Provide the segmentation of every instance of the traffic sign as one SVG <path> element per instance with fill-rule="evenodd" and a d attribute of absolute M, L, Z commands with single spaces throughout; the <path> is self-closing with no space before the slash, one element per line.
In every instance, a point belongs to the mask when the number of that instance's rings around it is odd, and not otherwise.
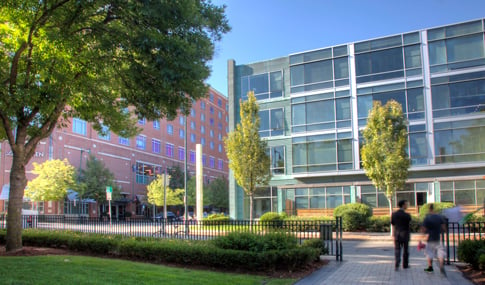
<path fill-rule="evenodd" d="M 106 186 L 106 192 L 108 193 L 112 193 L 112 187 L 110 186 Z"/>

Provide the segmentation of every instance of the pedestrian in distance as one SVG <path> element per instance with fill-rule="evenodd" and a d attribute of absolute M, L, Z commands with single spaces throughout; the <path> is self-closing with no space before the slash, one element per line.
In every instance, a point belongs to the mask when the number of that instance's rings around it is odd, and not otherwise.
<path fill-rule="evenodd" d="M 425 249 L 425 253 L 427 258 L 428 267 L 423 271 L 430 273 L 434 271 L 432 264 L 435 257 L 438 257 L 440 272 L 446 277 L 446 272 L 444 268 L 444 259 L 446 255 L 444 248 L 440 240 L 441 233 L 446 230 L 446 223 L 444 217 L 434 212 L 434 204 L 430 203 L 429 206 L 429 214 L 425 218 L 423 222 L 423 226 L 422 231 L 428 234 L 427 244 Z"/>
<path fill-rule="evenodd" d="M 402 260 L 403 268 L 405 269 L 409 268 L 409 251 L 410 229 L 411 215 L 405 211 L 408 208 L 409 204 L 407 200 L 402 200 L 398 202 L 399 209 L 392 214 L 391 219 L 391 223 L 393 227 L 394 236 L 395 258 L 395 271 L 399 270 L 401 259 L 401 248 L 402 250 Z"/>

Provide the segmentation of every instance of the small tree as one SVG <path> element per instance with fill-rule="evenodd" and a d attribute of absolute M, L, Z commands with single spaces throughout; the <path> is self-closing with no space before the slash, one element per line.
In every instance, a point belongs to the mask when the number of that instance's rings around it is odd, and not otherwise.
<path fill-rule="evenodd" d="M 164 206 L 164 180 L 162 175 L 157 175 L 157 178 L 150 183 L 147 187 L 148 202 L 157 206 Z M 167 205 L 179 205 L 183 204 L 184 189 L 172 189 L 167 186 L 165 190 L 167 195 L 166 202 Z"/>
<path fill-rule="evenodd" d="M 210 182 L 210 184 L 205 188 L 204 195 L 204 201 L 207 196 L 207 204 L 220 208 L 227 209 L 229 204 L 228 181 L 221 177 L 219 177 Z"/>
<path fill-rule="evenodd" d="M 240 101 L 240 123 L 237 124 L 236 129 L 228 134 L 224 141 L 228 159 L 229 159 L 229 167 L 232 171 L 237 182 L 249 197 L 250 201 L 250 220 L 253 220 L 253 198 L 258 186 L 263 185 L 267 185 L 271 177 L 270 170 L 270 159 L 266 151 L 267 143 L 261 140 L 259 133 L 260 119 L 258 114 L 259 108 L 253 92 L 248 92 L 248 100 L 244 102 Z"/>
<path fill-rule="evenodd" d="M 170 181 L 168 186 L 173 189 L 182 188 L 184 188 L 184 171 L 177 165 L 178 166 L 171 167 L 167 172 L 171 177 Z M 189 179 L 191 177 L 188 177 L 188 181 Z"/>
<path fill-rule="evenodd" d="M 92 155 L 90 155 L 86 163 L 86 168 L 81 171 L 80 180 L 82 187 L 78 190 L 80 197 L 87 198 L 95 199 L 98 203 L 102 203 L 106 201 L 106 186 L 111 186 L 113 190 L 112 197 L 119 197 L 120 190 L 116 186 L 114 180 L 114 174 L 106 167 L 102 161 L 98 160 Z"/>
<path fill-rule="evenodd" d="M 410 164 L 407 152 L 408 140 L 406 121 L 403 115 L 401 104 L 391 99 L 384 107 L 379 101 L 375 101 L 373 107 L 370 111 L 366 128 L 363 130 L 364 144 L 361 151 L 363 166 L 366 174 L 377 189 L 384 192 L 389 202 L 389 213 L 392 214 L 392 198 L 396 190 L 403 187 L 407 178 L 408 170 Z"/>
<path fill-rule="evenodd" d="M 33 173 L 38 175 L 36 178 L 28 182 L 27 188 L 25 190 L 25 196 L 34 201 L 56 201 L 61 200 L 66 196 L 69 189 L 76 189 L 76 169 L 65 159 L 63 160 L 48 160 L 41 164 L 33 163 L 34 168 Z"/>

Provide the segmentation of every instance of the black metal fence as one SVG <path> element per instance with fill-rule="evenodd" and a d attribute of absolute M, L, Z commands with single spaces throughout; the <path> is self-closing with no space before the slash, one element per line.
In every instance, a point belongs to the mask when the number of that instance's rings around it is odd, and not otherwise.
<path fill-rule="evenodd" d="M 447 255 L 447 264 L 450 264 L 450 262 L 458 262 L 457 250 L 460 243 L 464 240 L 476 240 L 485 238 L 485 222 L 468 222 L 463 224 L 454 222 L 450 222 L 446 224 L 447 228 L 442 235 L 442 239 Z"/>
<path fill-rule="evenodd" d="M 207 240 L 233 232 L 250 232 L 263 235 L 274 232 L 283 232 L 295 236 L 300 244 L 309 239 L 320 239 L 329 251 L 328 255 L 335 255 L 337 261 L 342 261 L 342 217 L 330 221 L 316 220 L 251 221 L 247 220 L 229 220 L 219 221 L 215 220 L 189 221 L 167 221 L 160 219 L 131 219 L 123 221 L 111 221 L 103 219 L 80 216 L 48 215 L 22 216 L 22 228 L 31 228 L 47 230 L 66 230 L 91 233 L 106 234 L 113 234 L 134 237 L 163 238 L 173 238 L 195 240 Z M 0 228 L 6 228 L 6 217 L 0 217 Z"/>

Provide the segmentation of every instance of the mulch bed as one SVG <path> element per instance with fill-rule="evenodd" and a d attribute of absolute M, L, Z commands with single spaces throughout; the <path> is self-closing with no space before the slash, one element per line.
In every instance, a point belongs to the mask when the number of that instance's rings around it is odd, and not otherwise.
<path fill-rule="evenodd" d="M 457 268 L 462 272 L 464 276 L 472 282 L 477 285 L 485 285 L 485 271 L 472 269 L 472 266 L 468 265 L 457 265 Z"/>
<path fill-rule="evenodd" d="M 187 269 L 208 270 L 213 271 L 242 274 L 261 275 L 273 278 L 289 278 L 300 279 L 306 276 L 328 264 L 329 260 L 320 260 L 320 261 L 311 263 L 301 270 L 295 271 L 285 271 L 281 270 L 269 272 L 252 272 L 241 270 L 222 270 L 218 268 L 214 268 L 205 266 L 195 266 L 175 264 L 163 264 L 163 265 Z M 20 250 L 12 252 L 6 252 L 5 246 L 0 246 L 0 256 L 29 256 L 52 255 L 81 255 L 105 258 L 117 258 L 111 255 L 100 255 L 88 254 L 64 249 L 52 248 L 33 247 L 25 246 Z M 144 262 L 141 260 L 133 260 L 131 261 Z"/>

